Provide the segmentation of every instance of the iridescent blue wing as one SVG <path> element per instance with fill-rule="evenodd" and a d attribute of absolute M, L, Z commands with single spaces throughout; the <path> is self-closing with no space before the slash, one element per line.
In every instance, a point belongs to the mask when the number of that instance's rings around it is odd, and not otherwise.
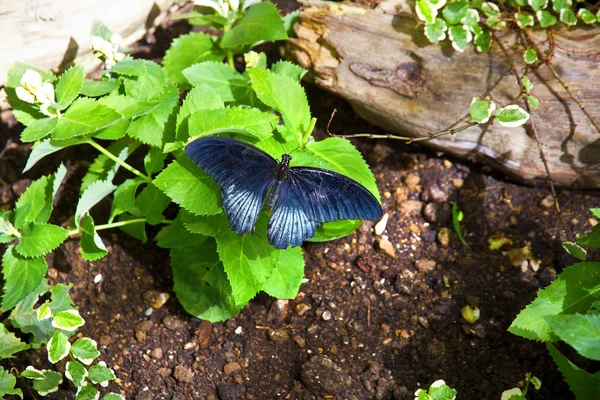
<path fill-rule="evenodd" d="M 267 194 L 275 179 L 277 168 L 277 162 L 271 156 L 259 149 L 245 142 L 230 138 L 222 137 L 208 137 L 195 140 L 186 146 L 186 155 L 198 165 L 219 184 L 222 190 L 223 206 L 228 217 L 230 228 L 239 234 L 252 231 L 261 211 Z"/>
<path fill-rule="evenodd" d="M 295 246 L 299 245 L 306 239 L 314 236 L 317 226 L 322 223 L 340 220 L 365 219 L 374 219 L 382 216 L 382 208 L 376 198 L 363 186 L 350 178 L 332 171 L 308 167 L 291 167 L 278 195 L 269 224 L 268 234 L 270 243 L 279 248 L 286 248 L 288 244 Z"/>

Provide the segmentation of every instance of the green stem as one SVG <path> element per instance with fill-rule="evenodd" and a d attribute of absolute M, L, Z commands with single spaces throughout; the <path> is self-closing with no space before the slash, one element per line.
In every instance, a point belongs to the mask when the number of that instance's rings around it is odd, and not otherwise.
<path fill-rule="evenodd" d="M 146 218 L 139 218 L 136 219 L 121 221 L 95 226 L 95 230 L 97 231 L 109 229 L 116 228 L 136 223 L 142 223 L 146 222 Z M 68 235 L 72 236 L 77 234 L 80 233 L 79 229 L 69 230 Z M 160 223 L 167 224 L 172 224 L 173 221 L 169 220 L 164 220 Z"/>
<path fill-rule="evenodd" d="M 234 58 L 233 56 L 233 52 L 231 51 L 227 51 L 226 55 L 227 59 L 227 64 L 233 68 L 235 68 Z"/>
<path fill-rule="evenodd" d="M 110 159 L 118 164 L 125 169 L 129 171 L 135 175 L 141 178 L 148 183 L 152 182 L 152 178 L 142 173 L 125 162 L 120 159 L 90 138 L 86 142 L 95 148 Z"/>

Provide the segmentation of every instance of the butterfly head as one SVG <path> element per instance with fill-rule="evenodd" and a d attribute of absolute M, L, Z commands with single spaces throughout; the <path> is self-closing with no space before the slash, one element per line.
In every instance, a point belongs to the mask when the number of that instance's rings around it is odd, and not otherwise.
<path fill-rule="evenodd" d="M 282 164 L 286 166 L 289 166 L 290 163 L 292 158 L 291 155 L 287 154 L 282 154 L 282 158 L 281 163 Z"/>

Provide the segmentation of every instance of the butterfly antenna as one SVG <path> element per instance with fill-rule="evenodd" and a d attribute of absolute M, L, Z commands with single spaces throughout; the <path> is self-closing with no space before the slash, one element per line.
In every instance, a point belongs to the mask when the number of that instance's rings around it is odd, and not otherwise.
<path fill-rule="evenodd" d="M 337 112 L 337 109 L 333 109 L 332 113 L 329 120 L 327 124 L 326 130 L 329 136 L 333 137 L 337 137 L 340 135 L 336 135 L 330 132 L 330 125 L 334 117 Z"/>

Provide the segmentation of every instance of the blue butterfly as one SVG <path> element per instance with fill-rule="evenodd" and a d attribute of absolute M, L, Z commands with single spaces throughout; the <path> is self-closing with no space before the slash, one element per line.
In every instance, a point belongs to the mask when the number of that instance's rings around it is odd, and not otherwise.
<path fill-rule="evenodd" d="M 300 245 L 305 239 L 313 237 L 318 227 L 323 223 L 339 220 L 360 219 L 374 219 L 382 216 L 382 209 L 376 198 L 364 187 L 350 178 L 329 170 L 309 167 L 290 167 L 291 155 L 283 154 L 280 163 L 259 148 L 242 141 L 226 137 L 204 137 L 188 143 L 185 150 L 189 158 L 198 165 L 219 184 L 222 190 L 223 206 L 228 218 L 231 229 L 241 235 L 247 232 L 252 232 L 268 195 L 268 209 L 273 211 L 268 224 L 268 242 L 279 249 L 285 249 L 290 245 L 294 247 Z"/>

